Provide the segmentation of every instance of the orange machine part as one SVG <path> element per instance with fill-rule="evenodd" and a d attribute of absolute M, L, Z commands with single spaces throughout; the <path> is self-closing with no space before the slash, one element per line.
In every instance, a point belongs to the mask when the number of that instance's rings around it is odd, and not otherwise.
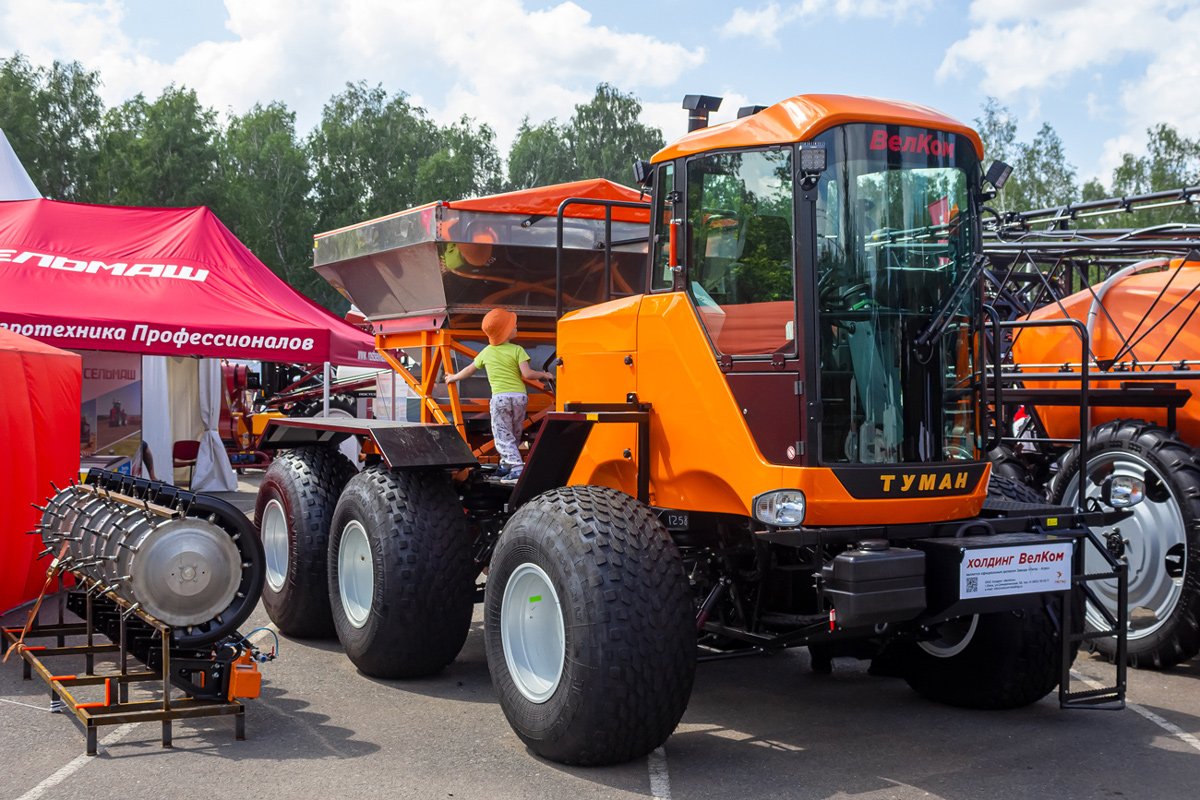
<path fill-rule="evenodd" d="M 230 676 L 228 699 L 241 698 L 258 698 L 261 691 L 262 677 L 257 665 L 251 658 L 251 653 L 248 649 L 231 664 L 232 670 Z"/>
<path fill-rule="evenodd" d="M 927 127 L 963 135 L 973 143 L 979 158 L 984 157 L 982 141 L 976 132 L 960 122 L 933 109 L 915 104 L 864 97 L 816 94 L 797 96 L 777 103 L 756 114 L 689 133 L 654 155 L 652 159 L 655 163 L 707 151 L 808 141 L 818 134 L 834 126 L 851 123 L 876 123 Z"/>
<path fill-rule="evenodd" d="M 1123 362 L 1175 361 L 1195 358 L 1200 351 L 1200 316 L 1188 313 L 1200 297 L 1200 263 L 1175 259 L 1162 271 L 1131 274 L 1111 284 L 1103 298 L 1104 311 L 1095 315 L 1091 340 L 1092 354 L 1098 359 L 1113 359 L 1122 351 L 1122 336 L 1137 343 L 1119 360 Z M 1012 349 L 1014 364 L 1079 365 L 1081 343 L 1073 328 L 1065 327 L 1020 329 L 1015 334 Z M 1086 322 L 1094 297 L 1087 289 L 1033 312 L 1028 318 L 1037 320 L 1070 318 Z M 1041 406 L 1036 408 L 1050 438 L 1077 438 L 1079 434 L 1079 408 Z M 1186 442 L 1200 440 L 1200 383 L 1170 379 L 1180 387 L 1193 390 L 1193 397 L 1177 413 L 1177 426 Z M 1091 408 L 1090 425 L 1117 419 L 1142 419 L 1166 426 L 1167 411 L 1142 408 Z M 1078 381 L 1039 381 L 1027 381 L 1028 388 L 1078 388 Z M 1111 380 L 1092 380 L 1092 388 L 1120 388 L 1122 377 Z M 1024 367 L 1023 372 L 1057 372 L 1059 367 Z M 1168 365 L 1147 368 L 1152 372 L 1173 369 Z"/>
<path fill-rule="evenodd" d="M 650 483 L 651 503 L 662 507 L 750 516 L 750 500 L 759 493 L 782 488 L 803 489 L 808 503 L 806 524 L 817 526 L 945 521 L 978 515 L 986 493 L 986 474 L 972 494 L 948 497 L 865 500 L 852 498 L 830 469 L 781 466 L 768 462 L 760 453 L 687 297 L 680 292 L 623 299 L 569 314 L 559 322 L 558 351 L 563 360 L 558 387 L 558 406 L 572 402 L 624 402 L 626 393 L 635 390 L 640 401 L 652 403 Z M 594 427 L 569 483 L 607 485 L 630 494 L 636 494 L 636 425 L 607 424 Z"/>

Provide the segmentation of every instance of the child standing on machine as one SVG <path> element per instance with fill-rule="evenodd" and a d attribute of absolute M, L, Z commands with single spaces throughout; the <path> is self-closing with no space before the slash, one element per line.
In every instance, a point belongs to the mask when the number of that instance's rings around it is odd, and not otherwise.
<path fill-rule="evenodd" d="M 499 476 L 505 483 L 516 483 L 523 469 L 524 463 L 518 448 L 528 403 L 527 391 L 523 380 L 554 380 L 553 374 L 533 370 L 529 363 L 529 355 L 522 347 L 513 343 L 517 333 L 517 317 L 513 312 L 499 308 L 489 311 L 482 321 L 482 328 L 490 344 L 479 352 L 472 364 L 457 372 L 446 376 L 447 384 L 458 382 L 473 375 L 481 368 L 485 369 L 492 394 L 490 402 L 491 425 L 496 449 L 501 458 Z"/>

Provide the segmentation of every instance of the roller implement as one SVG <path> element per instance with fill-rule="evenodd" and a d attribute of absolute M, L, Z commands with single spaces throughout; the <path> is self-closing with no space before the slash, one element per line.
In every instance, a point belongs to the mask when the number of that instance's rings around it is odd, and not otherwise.
<path fill-rule="evenodd" d="M 171 746 L 173 720 L 233 715 L 236 739 L 244 739 L 244 706 L 238 698 L 258 697 L 261 681 L 256 664 L 274 657 L 259 653 L 237 630 L 257 605 L 265 571 L 262 547 L 244 514 L 219 499 L 182 490 L 167 484 L 91 469 L 84 484 L 67 486 L 46 501 L 35 535 L 41 536 L 49 566 L 45 588 L 63 588 L 73 579 L 73 588 L 58 593 L 59 623 L 46 625 L 39 620 L 40 597 L 24 627 L 0 629 L 0 642 L 8 658 L 10 647 L 23 659 L 26 680 L 35 672 L 49 684 L 52 701 L 76 716 L 85 729 L 87 754 L 96 755 L 100 726 L 140 722 L 162 722 L 162 746 Z M 160 699 L 129 701 L 130 684 L 161 688 Z M 84 674 L 61 674 L 67 655 L 86 659 Z M 77 695 L 91 687 L 103 688 L 103 700 L 85 702 Z M 96 657 L 117 662 L 103 671 L 96 670 Z M 74 613 L 81 622 L 64 622 L 64 608 Z M 57 646 L 31 643 L 43 639 L 57 639 Z M 67 637 L 79 637 L 83 642 L 67 644 Z"/>
<path fill-rule="evenodd" d="M 370 676 L 414 677 L 436 673 L 455 658 L 469 631 L 473 603 L 482 602 L 489 669 L 504 712 L 518 736 L 540 756 L 570 764 L 611 764 L 642 756 L 665 742 L 687 707 L 697 662 L 808 646 L 814 670 L 828 672 L 835 657 L 871 659 L 874 673 L 898 676 L 932 700 L 969 708 L 1016 709 L 1058 691 L 1063 707 L 1120 708 L 1124 702 L 1124 661 L 1110 687 L 1073 692 L 1068 669 L 1082 641 L 1103 638 L 1123 649 L 1126 625 L 1120 603 L 1083 629 L 1089 584 L 1108 580 L 1124 592 L 1126 567 L 1093 530 L 1125 521 L 1146 486 L 1123 475 L 1087 508 L 1047 501 L 1027 486 L 994 475 L 986 454 L 997 438 L 993 375 L 986 370 L 981 209 L 1007 168 L 982 169 L 980 137 L 957 121 L 922 106 L 862 98 L 810 95 L 747 110 L 733 123 L 704 126 L 719 98 L 688 96 L 693 131 L 634 168 L 642 193 L 597 180 L 424 206 L 315 237 L 314 267 L 363 311 L 401 385 L 388 420 L 272 419 L 258 447 L 278 452 L 259 493 L 256 516 L 266 554 L 265 606 L 282 631 L 299 637 L 336 633 L 352 662 Z M 515 488 L 496 479 L 484 383 L 441 384 L 485 346 L 479 320 L 495 306 L 514 310 L 535 368 L 556 371 L 554 386 L 531 387 L 527 464 Z M 335 450 L 349 436 L 362 443 L 362 471 Z"/>

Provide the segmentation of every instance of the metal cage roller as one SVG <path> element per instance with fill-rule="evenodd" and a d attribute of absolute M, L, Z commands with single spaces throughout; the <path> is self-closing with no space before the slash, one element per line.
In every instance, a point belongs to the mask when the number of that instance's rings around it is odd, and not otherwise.
<path fill-rule="evenodd" d="M 112 594 L 173 628 L 172 641 L 176 647 L 201 647 L 232 635 L 257 604 L 264 580 L 265 559 L 260 542 L 245 515 L 220 499 L 181 490 L 161 483 L 93 470 L 82 485 L 68 487 L 47 501 L 39 531 L 50 553 L 62 556 L 62 567 L 91 583 L 88 590 Z"/>

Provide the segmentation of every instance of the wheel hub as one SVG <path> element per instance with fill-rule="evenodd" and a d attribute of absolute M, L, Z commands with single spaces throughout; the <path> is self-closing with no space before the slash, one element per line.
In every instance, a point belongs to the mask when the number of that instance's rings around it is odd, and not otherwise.
<path fill-rule="evenodd" d="M 505 587 L 501 608 L 500 630 L 506 664 L 515 686 L 526 699 L 535 704 L 543 703 L 550 699 L 560 683 L 566 655 L 564 620 L 559 598 L 547 573 L 534 563 L 524 563 L 513 572 Z"/>
<path fill-rule="evenodd" d="M 362 523 L 352 519 L 343 530 L 338 551 L 338 587 L 343 610 L 350 624 L 356 628 L 362 628 L 369 618 L 374 590 L 373 558 L 368 537 Z"/>
<path fill-rule="evenodd" d="M 290 550 L 286 516 L 282 506 L 277 499 L 271 499 L 265 507 L 260 531 L 265 553 L 266 571 L 266 581 L 271 590 L 279 593 L 285 585 L 289 564 Z"/>
<path fill-rule="evenodd" d="M 1121 451 L 1098 453 L 1088 458 L 1089 473 L 1094 476 L 1128 476 L 1144 480 L 1147 486 L 1159 485 L 1160 491 L 1148 491 L 1142 502 L 1130 509 L 1131 514 L 1106 535 L 1106 544 L 1111 553 L 1116 548 L 1128 566 L 1129 639 L 1134 640 L 1151 635 L 1165 624 L 1178 603 L 1182 590 L 1182 575 L 1172 573 L 1173 559 L 1186 558 L 1185 524 L 1177 500 L 1158 469 L 1140 455 Z M 1117 605 L 1117 584 L 1115 579 L 1092 582 L 1092 587 L 1110 613 L 1115 613 Z M 1101 554 L 1089 550 L 1085 557 L 1085 568 L 1089 573 L 1106 572 L 1108 567 Z M 1109 626 L 1098 610 L 1088 604 L 1087 621 L 1094 630 Z M 1100 502 L 1101 485 L 1093 479 L 1086 482 L 1085 495 Z M 1074 502 L 1078 491 L 1078 472 L 1068 485 L 1063 502 Z"/>

